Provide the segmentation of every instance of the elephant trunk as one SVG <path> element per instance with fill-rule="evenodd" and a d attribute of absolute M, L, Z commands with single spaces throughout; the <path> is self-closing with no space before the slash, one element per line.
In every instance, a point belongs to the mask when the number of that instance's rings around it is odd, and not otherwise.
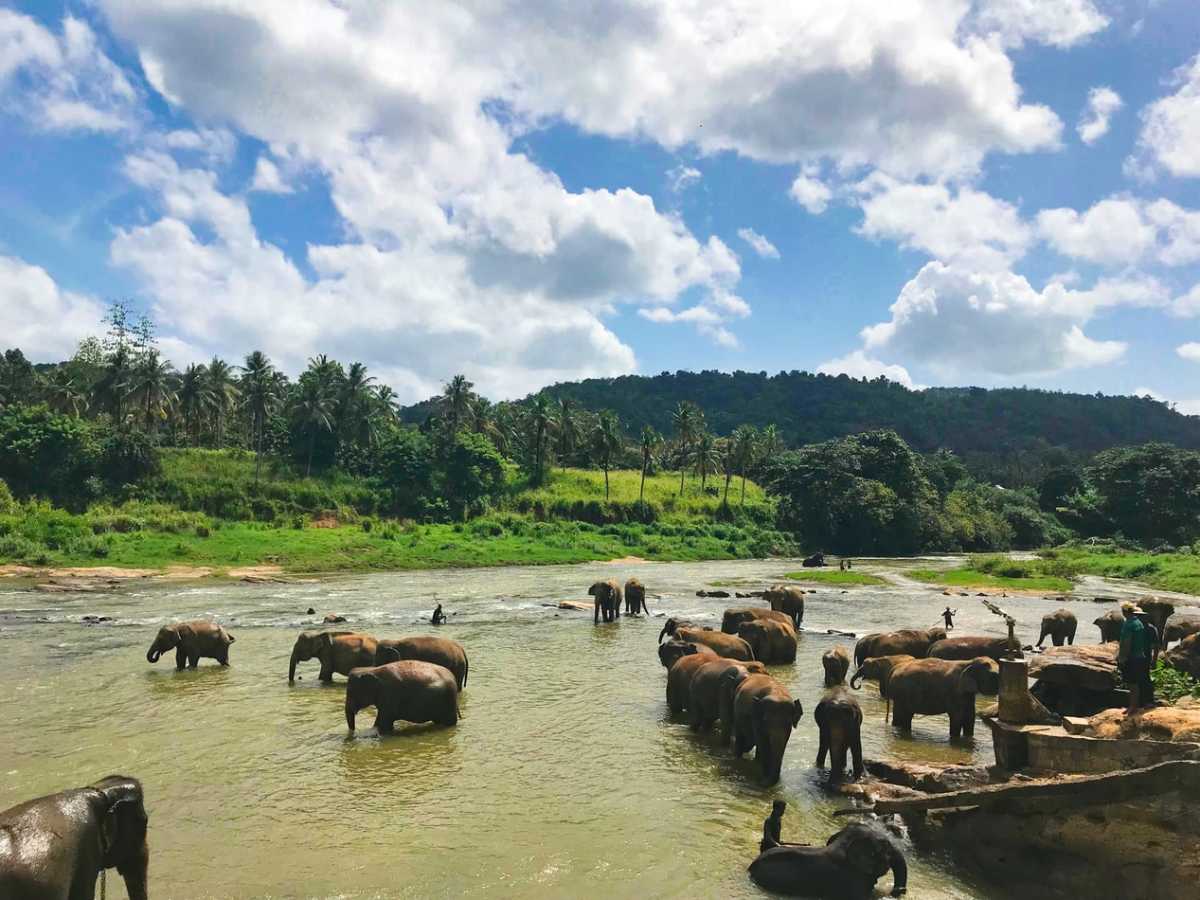
<path fill-rule="evenodd" d="M 855 671 L 850 680 L 850 685 L 852 689 L 857 690 L 860 688 L 861 682 L 864 676 L 862 666 Z"/>
<path fill-rule="evenodd" d="M 290 684 L 294 682 L 296 668 L 299 661 L 299 655 L 294 649 L 290 659 L 289 674 L 288 679 Z"/>
<path fill-rule="evenodd" d="M 355 730 L 355 717 L 358 710 L 351 699 L 348 696 L 345 705 L 345 715 L 348 728 L 352 734 Z"/>
<path fill-rule="evenodd" d="M 661 644 L 664 636 L 668 633 L 669 624 L 664 624 L 664 625 L 658 637 L 658 643 Z"/>
<path fill-rule="evenodd" d="M 147 900 L 148 896 L 147 888 L 148 878 L 149 850 L 144 839 L 132 859 L 118 864 L 117 869 L 125 882 L 127 894 L 130 900 Z"/>
<path fill-rule="evenodd" d="M 897 847 L 892 847 L 890 865 L 892 870 L 893 884 L 892 897 L 899 897 L 906 893 L 907 887 L 907 863 L 901 850 Z"/>
<path fill-rule="evenodd" d="M 156 663 L 161 656 L 161 651 L 154 646 L 152 646 L 148 651 L 146 657 L 147 661 L 152 664 Z"/>

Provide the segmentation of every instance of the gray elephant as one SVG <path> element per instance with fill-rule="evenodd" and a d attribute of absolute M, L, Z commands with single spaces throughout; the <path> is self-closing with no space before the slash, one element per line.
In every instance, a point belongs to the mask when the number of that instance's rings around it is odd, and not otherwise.
<path fill-rule="evenodd" d="M 1053 646 L 1061 646 L 1065 643 L 1072 646 L 1078 625 L 1076 615 L 1068 609 L 1059 609 L 1042 617 L 1040 635 L 1036 646 L 1041 647 L 1048 635 L 1052 639 Z"/>
<path fill-rule="evenodd" d="M 374 663 L 376 666 L 400 660 L 418 660 L 437 664 L 445 667 L 453 673 L 459 691 L 465 688 L 469 671 L 469 661 L 465 650 L 461 644 L 454 640 L 430 636 L 412 636 L 400 639 L 386 639 L 377 641 Z"/>
<path fill-rule="evenodd" d="M 658 654 L 663 667 L 670 670 L 676 661 L 684 656 L 695 654 L 707 655 L 712 658 L 717 658 L 717 652 L 706 645 L 671 638 L 672 639 L 658 646 Z"/>
<path fill-rule="evenodd" d="M 822 654 L 822 664 L 824 671 L 824 685 L 828 688 L 844 684 L 850 663 L 850 653 L 844 646 L 838 645 Z"/>
<path fill-rule="evenodd" d="M 674 618 L 668 618 L 661 632 L 681 640 L 706 645 L 713 649 L 718 655 L 740 660 L 752 660 L 756 658 L 750 644 L 742 638 L 710 630 L 680 625 Z"/>
<path fill-rule="evenodd" d="M 888 690 L 893 706 L 893 724 L 904 731 L 910 730 L 914 714 L 948 714 L 950 738 L 972 737 L 976 715 L 975 700 L 977 694 L 995 695 L 999 688 L 999 671 L 997 663 L 989 657 L 981 656 L 972 660 L 958 661 L 933 658 L 915 660 L 897 667 L 891 674 Z"/>
<path fill-rule="evenodd" d="M 944 627 L 939 626 L 927 629 L 908 629 L 868 634 L 857 641 L 854 654 L 855 664 L 861 666 L 864 660 L 870 657 L 878 657 L 892 655 L 910 655 L 916 658 L 923 658 L 928 655 L 929 649 L 935 642 L 946 639 L 948 633 Z"/>
<path fill-rule="evenodd" d="M 797 649 L 797 638 L 796 633 L 790 622 L 785 624 L 777 621 L 763 619 L 744 623 L 739 627 L 737 635 L 748 644 L 753 652 L 753 658 L 768 664 L 789 664 L 795 661 Z"/>
<path fill-rule="evenodd" d="M 594 624 L 598 624 L 603 616 L 603 622 L 612 622 L 620 617 L 620 607 L 622 600 L 622 590 L 620 584 L 614 579 L 594 582 L 588 590 L 588 594 L 594 598 Z"/>
<path fill-rule="evenodd" d="M 1164 644 L 1180 641 L 1193 634 L 1200 633 L 1200 615 L 1181 613 L 1175 613 L 1167 620 L 1164 640 Z"/>
<path fill-rule="evenodd" d="M 1163 652 L 1163 659 L 1167 665 L 1200 680 L 1200 633 L 1187 636 L 1174 648 Z"/>
<path fill-rule="evenodd" d="M 892 672 L 897 668 L 905 663 L 912 661 L 916 658 L 910 655 L 901 654 L 878 657 L 871 657 L 863 661 L 849 681 L 852 689 L 859 690 L 863 678 L 878 681 L 880 697 L 886 701 L 884 722 L 889 719 L 891 704 L 888 690 Z"/>
<path fill-rule="evenodd" d="M 1137 604 L 1156 627 L 1159 635 L 1159 646 L 1155 649 L 1154 660 L 1157 662 L 1158 650 L 1166 646 L 1166 624 L 1170 617 L 1174 614 L 1175 608 L 1173 603 L 1164 599 L 1152 597 L 1143 597 L 1138 600 Z"/>
<path fill-rule="evenodd" d="M 733 686 L 739 682 L 725 678 L 733 673 L 740 673 L 742 677 L 751 673 L 765 673 L 765 668 L 761 662 L 742 662 L 719 657 L 714 658 L 698 668 L 690 680 L 688 705 L 689 721 L 693 731 L 707 731 L 722 715 L 722 695 L 727 692 L 732 698 Z"/>
<path fill-rule="evenodd" d="M 178 622 L 160 628 L 146 655 L 147 661 L 152 664 L 157 662 L 163 653 L 175 648 L 177 670 L 182 670 L 186 666 L 195 669 L 201 657 L 215 659 L 223 666 L 228 666 L 229 647 L 236 640 L 221 625 L 205 620 L 194 620 L 186 622 Z"/>
<path fill-rule="evenodd" d="M 763 592 L 763 598 L 770 606 L 772 610 L 782 612 L 791 617 L 795 629 L 799 630 L 802 624 L 804 615 L 804 591 L 796 586 L 784 584 L 776 584 Z"/>
<path fill-rule="evenodd" d="M 140 781 L 131 777 L 113 774 L 93 784 L 34 799 L 0 812 L 0 897 L 24 900 L 92 900 L 97 879 L 103 870 L 114 867 L 123 878 L 129 900 L 146 900 L 149 851 L 146 838 L 148 821 Z"/>
<path fill-rule="evenodd" d="M 771 620 L 785 623 L 794 628 L 794 623 L 792 617 L 784 612 L 766 608 L 756 607 L 725 609 L 722 620 L 722 632 L 728 634 L 737 634 L 739 626 L 747 622 L 761 620 Z"/>
<path fill-rule="evenodd" d="M 756 883 L 767 890 L 785 895 L 846 900 L 867 900 L 875 895 L 875 882 L 890 869 L 893 875 L 893 897 L 901 897 L 907 890 L 907 863 L 897 843 L 878 824 L 855 822 L 832 835 L 824 847 L 781 845 L 765 850 L 750 864 L 749 874 Z"/>
<path fill-rule="evenodd" d="M 927 657 L 950 660 L 969 660 L 981 656 L 985 656 L 997 661 L 1004 657 L 1008 649 L 1008 638 L 989 636 L 963 636 L 940 640 L 930 646 Z"/>
<path fill-rule="evenodd" d="M 627 615 L 634 615 L 642 613 L 648 616 L 649 612 L 646 602 L 646 589 L 639 579 L 635 577 L 627 580 L 624 587 L 625 610 Z"/>
<path fill-rule="evenodd" d="M 350 672 L 347 682 L 345 705 L 346 722 L 351 733 L 355 730 L 355 715 L 365 707 L 374 706 L 377 711 L 375 726 L 380 734 L 391 734 L 396 720 L 454 726 L 459 719 L 458 702 L 459 693 L 453 674 L 443 666 L 418 660 L 406 660 L 377 666 L 357 668 Z"/>
<path fill-rule="evenodd" d="M 854 778 L 862 777 L 864 771 L 861 734 L 863 715 L 859 703 L 844 685 L 828 689 L 814 709 L 814 720 L 819 730 L 819 746 L 816 762 L 818 768 L 824 768 L 826 755 L 830 754 L 831 774 L 835 779 L 841 779 L 845 772 L 848 750 L 852 757 Z"/>
<path fill-rule="evenodd" d="M 1124 623 L 1124 617 L 1119 610 L 1111 610 L 1095 619 L 1094 623 L 1100 631 L 1102 643 L 1119 640 L 1120 631 Z"/>
<path fill-rule="evenodd" d="M 666 687 L 666 699 L 669 711 L 674 715 L 687 709 L 690 698 L 690 688 L 692 679 L 702 666 L 715 659 L 708 654 L 694 653 L 682 656 L 673 663 L 668 671 Z"/>
<path fill-rule="evenodd" d="M 301 633 L 296 640 L 291 654 L 288 681 L 294 683 L 296 668 L 299 662 L 315 658 L 321 662 L 319 678 L 322 682 L 331 683 L 334 672 L 347 677 L 355 667 L 369 667 L 375 665 L 378 641 L 368 634 L 344 631 L 307 631 Z"/>
<path fill-rule="evenodd" d="M 779 781 L 784 754 L 793 729 L 797 726 L 803 714 L 802 702 L 793 699 L 785 686 L 767 674 L 752 674 L 742 680 L 733 697 L 732 712 L 734 751 L 738 758 L 754 747 L 763 783 L 769 786 Z"/>

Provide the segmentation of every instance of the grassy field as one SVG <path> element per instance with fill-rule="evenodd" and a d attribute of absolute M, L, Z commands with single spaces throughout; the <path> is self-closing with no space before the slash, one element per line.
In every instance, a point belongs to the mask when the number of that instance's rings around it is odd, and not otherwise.
<path fill-rule="evenodd" d="M 785 577 L 792 580 L 823 584 L 847 586 L 869 586 L 885 584 L 885 580 L 876 576 L 853 571 L 826 571 L 818 569 L 806 569 L 798 572 L 788 573 Z"/>
<path fill-rule="evenodd" d="M 1070 592 L 1072 585 L 1069 579 L 1055 576 L 1007 576 L 990 574 L 969 566 L 948 570 L 936 570 L 918 569 L 905 572 L 907 576 L 920 581 L 955 588 L 977 588 L 1023 590 L 1061 593 Z"/>
<path fill-rule="evenodd" d="M 1073 576 L 1086 574 L 1135 580 L 1159 589 L 1200 595 L 1200 556 L 1193 553 L 1174 553 L 1154 554 L 1103 547 L 1091 548 L 1068 546 L 1040 552 L 1035 564 L 1044 571 Z"/>

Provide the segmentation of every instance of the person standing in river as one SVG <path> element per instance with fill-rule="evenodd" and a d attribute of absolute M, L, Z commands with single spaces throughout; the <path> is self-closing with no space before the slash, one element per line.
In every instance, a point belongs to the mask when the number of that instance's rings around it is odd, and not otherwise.
<path fill-rule="evenodd" d="M 445 623 L 446 617 L 443 611 L 441 603 L 439 601 L 431 617 L 431 623 L 434 625 L 440 625 Z"/>
<path fill-rule="evenodd" d="M 1124 679 L 1131 691 L 1127 714 L 1133 714 L 1139 707 L 1153 704 L 1153 684 L 1150 678 L 1150 661 L 1153 650 L 1151 644 L 1152 634 L 1140 617 L 1144 612 L 1136 604 L 1127 601 L 1120 606 L 1125 619 L 1120 632 L 1120 644 L 1117 660 Z"/>
<path fill-rule="evenodd" d="M 952 610 L 948 605 L 941 614 L 944 621 L 945 628 L 948 630 L 953 630 L 953 616 L 959 614 L 957 609 Z"/>

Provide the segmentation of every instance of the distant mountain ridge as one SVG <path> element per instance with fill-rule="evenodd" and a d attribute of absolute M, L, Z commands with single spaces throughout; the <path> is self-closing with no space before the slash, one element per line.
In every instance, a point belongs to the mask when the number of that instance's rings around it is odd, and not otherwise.
<path fill-rule="evenodd" d="M 671 432 L 671 414 L 681 400 L 693 401 L 703 409 L 709 429 L 722 436 L 745 422 L 759 427 L 774 423 L 788 445 L 806 444 L 878 428 L 894 429 L 915 449 L 926 452 L 945 447 L 967 457 L 1056 446 L 1087 455 L 1112 447 L 1158 441 L 1200 449 L 1200 417 L 1185 416 L 1149 398 L 1077 394 L 1024 388 L 932 388 L 918 392 L 882 378 L 870 381 L 793 371 L 771 375 L 746 372 L 680 371 L 652 376 L 633 375 L 556 384 L 537 392 L 557 399 L 568 397 L 590 410 L 612 409 L 631 434 L 646 423 L 668 436 Z M 421 422 L 434 408 L 428 400 L 404 411 L 407 421 Z"/>

